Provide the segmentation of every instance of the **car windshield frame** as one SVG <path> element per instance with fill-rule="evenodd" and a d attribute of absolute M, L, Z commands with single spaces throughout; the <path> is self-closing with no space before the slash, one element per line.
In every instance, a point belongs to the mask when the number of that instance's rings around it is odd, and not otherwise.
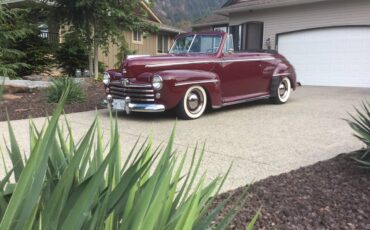
<path fill-rule="evenodd" d="M 217 54 L 219 51 L 222 43 L 222 39 L 223 39 L 222 35 L 216 34 L 192 34 L 190 35 L 185 35 L 178 38 L 177 38 L 169 51 L 169 54 Z M 218 44 L 214 44 L 212 45 L 213 47 L 204 52 L 200 51 L 202 50 L 201 44 L 196 44 L 196 39 L 201 38 L 203 37 L 205 38 L 209 37 L 212 39 L 219 39 Z M 189 44 L 184 44 L 181 50 L 178 49 L 177 43 L 181 40 L 188 38 L 193 38 L 188 40 Z M 195 49 L 195 45 L 198 45 L 199 47 L 200 52 L 197 52 L 191 51 Z M 212 50 L 209 52 L 207 51 Z M 187 40 L 183 41 L 186 42 L 186 41 Z"/>

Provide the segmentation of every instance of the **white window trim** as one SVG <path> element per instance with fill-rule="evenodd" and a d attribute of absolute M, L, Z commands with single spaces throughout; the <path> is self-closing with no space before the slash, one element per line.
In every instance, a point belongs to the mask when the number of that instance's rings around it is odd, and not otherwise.
<path fill-rule="evenodd" d="M 165 52 L 161 52 L 163 53 L 158 52 L 159 49 L 158 44 L 159 34 L 157 34 L 156 39 L 156 44 L 157 48 L 156 46 L 156 52 L 158 55 L 165 54 L 167 53 Z M 167 42 L 168 43 L 167 46 L 169 50 L 170 48 L 170 36 L 167 35 L 167 39 L 168 37 Z"/>
<path fill-rule="evenodd" d="M 141 41 L 139 41 L 135 40 L 135 32 L 133 29 L 132 34 L 132 43 L 137 44 L 143 44 L 143 32 L 141 32 Z M 138 32 L 137 30 L 136 32 Z"/>

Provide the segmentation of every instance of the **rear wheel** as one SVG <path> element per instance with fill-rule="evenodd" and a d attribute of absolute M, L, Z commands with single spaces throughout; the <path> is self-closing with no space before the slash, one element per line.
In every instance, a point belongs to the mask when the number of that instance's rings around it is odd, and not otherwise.
<path fill-rule="evenodd" d="M 275 90 L 274 95 L 275 95 L 273 99 L 274 99 L 275 103 L 279 104 L 283 104 L 287 102 L 290 97 L 291 93 L 291 85 L 290 81 L 288 77 L 285 77 L 274 90 Z"/>
<path fill-rule="evenodd" d="M 177 108 L 177 113 L 180 118 L 188 120 L 192 119 L 196 119 L 202 116 L 207 106 L 207 95 L 205 89 L 200 86 L 193 86 L 188 89 L 179 104 Z"/>

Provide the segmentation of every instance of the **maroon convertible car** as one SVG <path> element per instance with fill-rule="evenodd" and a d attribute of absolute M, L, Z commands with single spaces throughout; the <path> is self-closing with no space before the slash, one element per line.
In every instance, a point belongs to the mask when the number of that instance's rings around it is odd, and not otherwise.
<path fill-rule="evenodd" d="M 178 36 L 168 54 L 159 56 L 136 57 L 125 61 L 120 70 L 109 70 L 104 75 L 104 83 L 107 95 L 107 101 L 114 110 L 120 110 L 129 112 L 161 112 L 175 108 L 180 118 L 187 119 L 195 119 L 200 117 L 209 106 L 215 109 L 230 105 L 254 100 L 270 98 L 276 103 L 282 104 L 288 101 L 291 93 L 296 87 L 296 76 L 293 66 L 281 55 L 269 52 L 234 52 L 232 36 L 222 32 L 204 32 L 202 33 L 187 33 Z"/>

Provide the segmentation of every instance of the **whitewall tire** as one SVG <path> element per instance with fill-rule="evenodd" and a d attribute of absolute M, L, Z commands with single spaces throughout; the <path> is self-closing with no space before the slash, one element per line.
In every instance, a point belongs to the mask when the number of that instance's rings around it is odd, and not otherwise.
<path fill-rule="evenodd" d="M 277 104 L 282 104 L 286 103 L 289 99 L 291 94 L 292 89 L 290 80 L 287 76 L 280 81 L 280 82 L 276 90 L 275 95 L 276 95 L 274 99 Z"/>
<path fill-rule="evenodd" d="M 177 113 L 180 118 L 189 120 L 192 119 L 196 119 L 202 116 L 206 109 L 207 105 L 207 96 L 206 92 L 204 88 L 200 86 L 191 86 L 186 92 L 184 96 L 180 102 L 177 108 Z"/>

